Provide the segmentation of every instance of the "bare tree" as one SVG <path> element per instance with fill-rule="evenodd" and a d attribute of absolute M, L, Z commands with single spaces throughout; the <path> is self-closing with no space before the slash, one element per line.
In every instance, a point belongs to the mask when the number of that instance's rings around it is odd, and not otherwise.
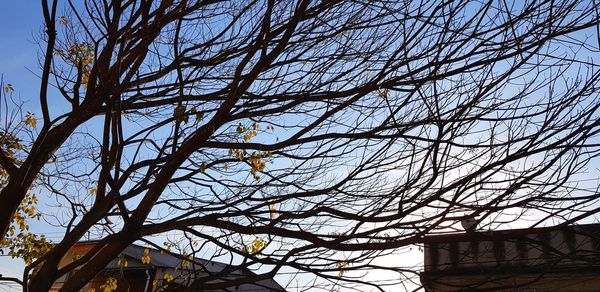
<path fill-rule="evenodd" d="M 232 267 L 257 269 L 257 276 L 210 283 L 223 275 L 210 275 L 193 283 L 197 289 L 216 289 L 272 277 L 284 268 L 313 275 L 326 283 L 364 290 L 369 286 L 384 290 L 382 283 L 363 281 L 359 274 L 379 269 L 399 274 L 386 284 L 400 284 L 420 272 L 396 262 L 384 267 L 373 260 L 423 242 L 425 235 L 454 228 L 461 219 L 474 218 L 482 228 L 498 228 L 532 213 L 528 226 L 574 223 L 596 214 L 597 189 L 575 183 L 598 153 L 600 69 L 593 61 L 598 52 L 598 5 L 593 1 L 258 1 L 57 1 L 43 1 L 44 33 L 40 40 L 45 49 L 41 57 L 40 126 L 31 133 L 31 149 L 18 151 L 19 165 L 0 152 L 0 164 L 9 177 L 0 194 L 0 237 L 5 234 L 13 216 L 34 180 L 63 205 L 48 212 L 64 227 L 64 236 L 53 248 L 28 266 L 23 279 L 29 291 L 47 291 L 56 278 L 72 273 L 62 290 L 72 292 L 82 287 L 130 243 L 175 230 L 186 236 L 190 253 L 208 251 L 244 260 Z M 59 269 L 58 264 L 68 250 L 87 233 L 109 232 L 90 253 Z"/>

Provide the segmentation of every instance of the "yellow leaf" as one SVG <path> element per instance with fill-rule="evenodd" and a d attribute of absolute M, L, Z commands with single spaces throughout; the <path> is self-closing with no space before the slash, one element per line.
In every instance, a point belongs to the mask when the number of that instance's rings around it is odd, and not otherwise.
<path fill-rule="evenodd" d="M 173 114 L 174 117 L 177 122 L 182 122 L 187 123 L 188 121 L 188 116 L 185 112 L 186 110 L 185 106 L 180 104 L 176 107 L 175 108 Z"/>
<path fill-rule="evenodd" d="M 33 128 L 35 128 L 37 124 L 37 122 L 35 118 L 31 116 L 27 116 L 25 122 L 25 124 L 32 127 Z"/>
<path fill-rule="evenodd" d="M 191 256 L 187 256 L 186 259 L 182 260 L 182 264 L 183 268 L 189 269 L 191 265 L 192 256 L 190 255 Z"/>
<path fill-rule="evenodd" d="M 389 95 L 389 90 L 387 89 L 380 90 L 382 89 L 378 90 L 378 93 L 380 97 L 384 99 L 388 97 Z"/>
<path fill-rule="evenodd" d="M 102 291 L 104 292 L 111 292 L 117 290 L 117 279 L 113 277 L 109 277 L 104 284 L 99 287 L 104 290 Z"/>
<path fill-rule="evenodd" d="M 173 281 L 174 277 L 170 274 L 169 273 L 165 273 L 163 277 L 166 282 L 168 283 L 172 281 Z"/>
<path fill-rule="evenodd" d="M 244 132 L 245 131 L 244 127 L 240 124 L 239 124 L 236 129 L 236 132 L 240 134 Z"/>
<path fill-rule="evenodd" d="M 199 121 L 203 119 L 204 117 L 204 113 L 202 112 L 197 112 L 195 115 L 196 120 Z"/>
<path fill-rule="evenodd" d="M 150 264 L 151 262 L 151 257 L 149 255 L 145 255 L 141 257 L 141 262 L 144 264 Z"/>
<path fill-rule="evenodd" d="M 277 205 L 274 203 L 269 205 L 270 216 L 271 220 L 277 219 L 276 218 L 276 213 L 277 209 L 276 211 Z"/>
<path fill-rule="evenodd" d="M 6 93 L 7 95 L 10 91 L 10 93 L 14 92 L 14 88 L 13 88 L 12 84 L 8 83 L 10 84 L 7 84 L 4 88 L 5 95 Z"/>
<path fill-rule="evenodd" d="M 339 277 L 341 278 L 343 275 L 345 271 L 345 267 L 346 269 L 350 264 L 349 262 L 345 261 L 343 262 L 337 262 L 334 264 L 337 266 L 335 267 L 339 269 L 338 274 Z"/>

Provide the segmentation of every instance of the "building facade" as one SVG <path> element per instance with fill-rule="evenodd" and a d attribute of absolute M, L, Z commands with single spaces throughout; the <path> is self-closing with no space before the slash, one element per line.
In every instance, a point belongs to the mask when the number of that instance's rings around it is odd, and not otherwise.
<path fill-rule="evenodd" d="M 424 270 L 421 276 L 421 282 L 426 291 L 461 291 L 478 290 L 501 291 L 600 291 L 600 224 L 542 228 L 482 232 L 469 232 L 458 234 L 439 235 L 427 237 L 425 247 Z"/>

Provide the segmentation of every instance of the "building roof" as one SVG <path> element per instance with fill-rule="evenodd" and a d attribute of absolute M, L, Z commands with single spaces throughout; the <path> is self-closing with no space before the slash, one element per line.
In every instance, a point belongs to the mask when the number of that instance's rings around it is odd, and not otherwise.
<path fill-rule="evenodd" d="M 200 275 L 207 276 L 224 272 L 223 275 L 213 281 L 217 282 L 227 279 L 235 279 L 241 277 L 251 277 L 257 275 L 247 268 L 235 266 L 212 260 L 208 260 L 200 258 L 195 258 L 186 265 L 183 264 L 184 256 L 172 253 L 162 252 L 156 249 L 133 244 L 123 250 L 118 258 L 113 260 L 105 267 L 104 272 L 109 273 L 137 270 L 154 270 L 163 273 L 170 273 L 176 277 L 175 282 L 184 283 L 193 283 L 193 275 Z M 271 291 L 287 291 L 273 279 L 264 279 L 250 283 L 246 283 L 229 288 L 225 291 L 248 291 L 252 292 Z M 84 253 L 100 241 L 83 241 L 77 243 L 72 249 L 72 254 L 79 254 Z M 150 264 L 145 264 L 141 262 L 141 258 L 146 255 L 150 256 Z M 54 284 L 60 286 L 65 281 L 65 277 L 62 277 Z M 127 260 L 127 266 L 124 265 L 123 260 Z"/>
<path fill-rule="evenodd" d="M 186 269 L 204 271 L 210 273 L 218 273 L 230 267 L 230 265 L 216 261 L 211 261 L 200 258 L 194 258 L 193 263 L 191 261 L 189 267 L 182 267 L 182 260 L 183 256 L 162 252 L 156 249 L 132 244 L 123 250 L 122 254 L 130 258 L 139 259 L 145 255 L 144 250 L 148 250 L 151 258 L 151 265 L 158 267 L 180 267 Z M 240 274 L 244 274 L 241 271 Z"/>

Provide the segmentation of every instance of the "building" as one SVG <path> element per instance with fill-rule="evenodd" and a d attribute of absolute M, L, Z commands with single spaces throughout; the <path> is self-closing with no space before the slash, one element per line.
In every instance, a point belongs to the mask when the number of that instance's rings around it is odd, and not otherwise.
<path fill-rule="evenodd" d="M 425 241 L 424 270 L 421 276 L 421 282 L 426 291 L 486 290 L 491 291 L 600 291 L 600 224 L 585 225 L 481 232 L 468 232 L 457 234 L 438 235 L 426 237 Z"/>
<path fill-rule="evenodd" d="M 214 281 L 252 276 L 256 275 L 247 269 L 230 269 L 233 267 L 223 263 L 196 258 L 187 260 L 186 257 L 167 253 L 154 249 L 137 245 L 130 245 L 123 251 L 119 257 L 111 261 L 82 291 L 103 291 L 105 286 L 112 284 L 116 286 L 116 291 L 142 292 L 157 291 L 182 291 L 193 283 L 195 278 L 211 275 L 217 275 L 223 271 L 232 270 Z M 267 279 L 248 284 L 242 284 L 234 287 L 230 287 L 222 291 L 259 292 L 267 292 L 286 291 L 274 279 Z M 63 266 L 80 257 L 93 248 L 97 242 L 93 241 L 76 243 L 61 261 L 60 266 Z M 55 282 L 50 291 L 58 291 L 63 284 L 73 273 L 70 273 Z"/>

